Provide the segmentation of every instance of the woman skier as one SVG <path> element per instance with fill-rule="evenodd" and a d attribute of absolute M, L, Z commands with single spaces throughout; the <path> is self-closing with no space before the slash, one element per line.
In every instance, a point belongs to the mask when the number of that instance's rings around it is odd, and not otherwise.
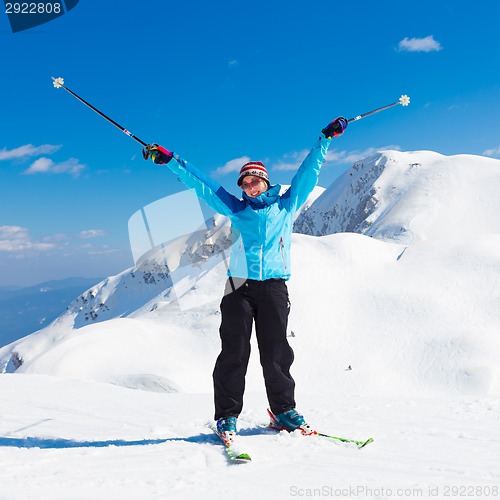
<path fill-rule="evenodd" d="M 216 430 L 226 444 L 231 443 L 237 432 L 236 423 L 243 406 L 245 379 L 250 353 L 250 337 L 254 322 L 269 406 L 272 427 L 289 431 L 300 429 L 305 434 L 314 432 L 297 411 L 294 395 L 295 383 L 289 371 L 295 355 L 287 340 L 287 325 L 290 305 L 286 282 L 290 277 L 290 248 L 293 217 L 315 187 L 332 138 L 342 134 L 349 123 L 342 116 L 328 124 L 292 179 L 290 188 L 280 196 L 281 185 L 271 185 L 266 167 L 261 162 L 253 161 L 242 166 L 236 183 L 243 191 L 241 199 L 231 194 L 201 171 L 158 144 L 150 145 L 147 151 L 156 164 L 167 165 L 185 185 L 217 212 L 231 219 L 232 234 L 240 235 L 238 242 L 232 246 L 225 293 L 220 305 L 221 313 L 220 337 L 221 351 L 217 359 L 213 373 Z"/>

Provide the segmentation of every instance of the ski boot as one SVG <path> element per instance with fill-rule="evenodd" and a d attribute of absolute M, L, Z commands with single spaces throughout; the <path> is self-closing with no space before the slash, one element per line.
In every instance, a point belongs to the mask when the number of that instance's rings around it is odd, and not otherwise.
<path fill-rule="evenodd" d="M 237 420 L 236 417 L 224 417 L 217 420 L 215 430 L 226 446 L 229 446 L 235 440 L 237 430 L 236 425 Z"/>
<path fill-rule="evenodd" d="M 280 431 L 285 430 L 289 432 L 292 432 L 298 429 L 304 435 L 313 435 L 317 433 L 310 425 L 306 423 L 303 416 L 294 409 L 291 409 L 285 412 L 275 415 L 273 413 L 270 409 L 267 409 L 271 421 L 269 425 L 272 428 Z"/>

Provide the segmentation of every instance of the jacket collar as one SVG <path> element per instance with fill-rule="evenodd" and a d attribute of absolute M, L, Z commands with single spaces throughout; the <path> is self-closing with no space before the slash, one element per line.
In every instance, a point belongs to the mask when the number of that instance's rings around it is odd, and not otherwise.
<path fill-rule="evenodd" d="M 243 191 L 243 200 L 247 201 L 252 205 L 261 206 L 265 205 L 267 206 L 273 203 L 279 198 L 280 194 L 281 185 L 277 184 L 272 186 L 266 191 L 260 195 L 254 198 L 250 197 Z"/>

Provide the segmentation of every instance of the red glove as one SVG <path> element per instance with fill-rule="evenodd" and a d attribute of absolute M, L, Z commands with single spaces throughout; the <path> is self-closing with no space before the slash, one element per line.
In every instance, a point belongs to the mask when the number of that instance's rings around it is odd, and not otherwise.
<path fill-rule="evenodd" d="M 146 147 L 143 152 L 144 159 L 148 159 L 149 156 L 155 164 L 161 165 L 166 164 L 171 160 L 173 156 L 173 152 L 168 151 L 167 149 L 157 144 L 151 144 Z"/>
<path fill-rule="evenodd" d="M 343 134 L 348 125 L 348 121 L 343 117 L 339 117 L 328 124 L 322 131 L 326 138 L 330 138 L 339 136 Z"/>

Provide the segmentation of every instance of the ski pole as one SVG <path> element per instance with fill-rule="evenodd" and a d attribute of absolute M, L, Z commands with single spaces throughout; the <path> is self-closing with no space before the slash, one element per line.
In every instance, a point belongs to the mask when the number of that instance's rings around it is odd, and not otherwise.
<path fill-rule="evenodd" d="M 56 78 L 52 77 L 54 88 L 62 88 L 64 89 L 80 101 L 98 114 L 112 124 L 118 128 L 127 135 L 142 145 L 146 149 L 143 149 L 143 157 L 147 160 L 149 156 L 149 152 L 152 145 L 146 143 L 141 140 L 136 136 L 109 117 L 100 111 L 78 95 L 74 92 L 64 85 L 64 79 L 60 77 Z"/>
<path fill-rule="evenodd" d="M 374 114 L 397 105 L 408 106 L 410 102 L 410 98 L 406 95 L 402 95 L 399 99 L 399 100 L 395 102 L 390 104 L 376 109 L 355 117 L 353 118 L 348 119 L 348 123 L 359 120 L 366 117 Z"/>

